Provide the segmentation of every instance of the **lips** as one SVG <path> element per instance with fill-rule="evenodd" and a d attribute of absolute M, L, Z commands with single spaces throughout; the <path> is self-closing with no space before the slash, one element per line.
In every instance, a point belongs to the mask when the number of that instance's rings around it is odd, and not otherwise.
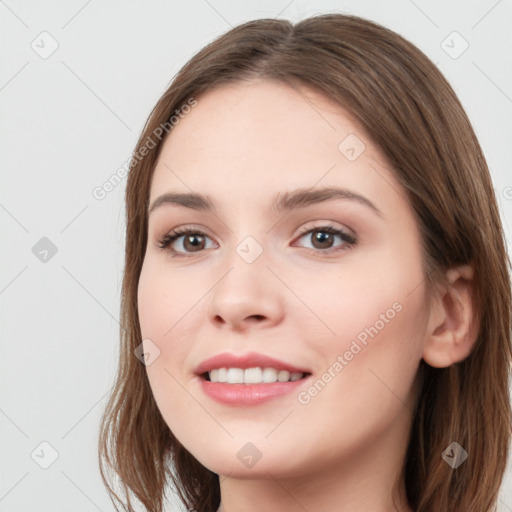
<path fill-rule="evenodd" d="M 291 373 L 299 373 L 310 374 L 311 372 L 306 368 L 297 366 L 266 355 L 254 352 L 250 352 L 246 354 L 240 355 L 225 352 L 206 359 L 197 366 L 194 371 L 195 375 L 202 376 L 213 369 L 226 368 L 236 368 L 245 369 L 257 367 L 267 367 L 287 371 Z"/>
<path fill-rule="evenodd" d="M 198 365 L 194 370 L 201 388 L 205 395 L 225 406 L 245 407 L 254 406 L 285 397 L 308 383 L 311 377 L 311 372 L 306 368 L 297 366 L 272 357 L 254 352 L 240 355 L 225 352 L 207 359 Z M 237 369 L 235 373 L 245 372 L 261 369 L 272 369 L 286 375 L 301 375 L 299 379 L 275 382 L 247 383 L 245 378 L 243 383 L 212 382 L 207 375 L 214 370 Z"/>

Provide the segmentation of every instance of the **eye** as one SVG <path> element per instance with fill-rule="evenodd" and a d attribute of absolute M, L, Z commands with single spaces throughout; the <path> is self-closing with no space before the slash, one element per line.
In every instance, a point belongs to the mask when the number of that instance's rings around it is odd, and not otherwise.
<path fill-rule="evenodd" d="M 331 225 L 325 225 L 307 229 L 303 232 L 299 238 L 300 239 L 304 238 L 311 241 L 311 246 L 306 248 L 308 248 L 316 251 L 314 252 L 327 253 L 338 252 L 349 249 L 356 245 L 356 238 L 342 230 Z M 336 238 L 340 239 L 343 243 L 333 246 Z"/>
<path fill-rule="evenodd" d="M 178 228 L 164 235 L 158 242 L 157 246 L 163 250 L 169 250 L 179 256 L 192 254 L 200 251 L 206 248 L 206 241 L 211 239 L 208 236 L 197 229 L 192 227 L 187 227 L 183 228 Z"/>
<path fill-rule="evenodd" d="M 343 230 L 330 225 L 325 225 L 312 228 L 306 228 L 299 237 L 299 239 L 311 240 L 311 245 L 305 248 L 318 253 L 327 253 L 340 252 L 352 248 L 357 242 L 354 236 L 347 233 Z M 164 235 L 157 244 L 160 249 L 170 251 L 175 256 L 190 256 L 212 247 L 207 247 L 207 242 L 211 241 L 210 237 L 195 227 L 185 227 L 183 228 L 178 228 Z M 334 245 L 336 238 L 342 242 L 338 245 Z"/>

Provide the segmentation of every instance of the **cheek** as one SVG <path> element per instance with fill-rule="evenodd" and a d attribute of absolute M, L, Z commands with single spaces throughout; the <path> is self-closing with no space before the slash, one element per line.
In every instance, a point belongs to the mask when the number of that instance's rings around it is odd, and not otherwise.
<path fill-rule="evenodd" d="M 331 318 L 331 326 L 337 334 L 333 336 L 324 336 L 318 341 L 317 356 L 325 363 L 309 387 L 304 389 L 297 398 L 298 404 L 288 430 L 284 428 L 274 434 L 284 443 L 294 428 L 304 429 L 306 438 L 325 440 L 310 446 L 310 456 L 319 459 L 336 458 L 346 451 L 359 449 L 366 443 L 379 437 L 385 431 L 390 431 L 408 420 L 414 408 L 414 382 L 421 358 L 423 311 L 421 293 L 408 294 L 409 289 L 401 294 L 396 290 L 390 293 L 352 295 L 351 307 L 339 310 Z"/>
<path fill-rule="evenodd" d="M 180 409 L 187 397 L 181 395 L 182 391 L 179 385 L 183 380 L 180 370 L 183 366 L 189 346 L 183 334 L 184 325 L 192 318 L 194 313 L 190 306 L 194 301 L 186 295 L 187 288 L 181 286 L 179 275 L 174 274 L 171 280 L 162 265 L 158 265 L 150 259 L 145 261 L 139 280 L 138 291 L 138 310 L 141 335 L 144 344 L 145 352 L 156 353 L 158 357 L 153 357 L 151 363 L 146 365 L 146 370 L 152 391 L 159 408 L 162 412 L 168 410 L 170 401 L 174 403 L 172 413 L 181 413 Z M 146 344 L 150 348 L 146 351 Z M 169 414 L 163 413 L 166 418 Z"/>
<path fill-rule="evenodd" d="M 170 272 L 165 265 L 155 261 L 151 257 L 144 262 L 139 281 L 138 290 L 138 309 L 142 338 L 170 339 L 174 332 L 180 329 L 183 320 L 189 321 L 189 315 L 194 315 L 194 307 L 199 305 L 201 285 L 198 279 L 196 284 L 193 279 L 183 277 L 184 273 L 176 272 Z"/>
<path fill-rule="evenodd" d="M 174 272 L 171 277 L 163 265 L 148 258 L 144 263 L 140 276 L 138 287 L 138 313 L 142 339 L 148 339 L 158 347 L 159 355 L 146 368 L 148 378 L 156 403 L 170 429 L 179 437 L 183 436 L 189 429 L 191 434 L 195 427 L 182 419 L 188 417 L 187 411 L 195 406 L 191 396 L 185 389 L 188 385 L 182 372 L 184 362 L 190 347 L 190 340 L 187 341 L 186 326 L 190 321 L 194 322 L 197 307 L 192 306 L 198 302 L 197 288 L 187 280 L 189 286 L 183 286 L 181 274 Z M 185 432 L 180 431 L 185 423 Z"/>
<path fill-rule="evenodd" d="M 169 270 L 165 264 L 150 257 L 144 263 L 138 285 L 138 313 L 142 339 L 149 339 L 158 347 L 159 355 L 146 369 L 157 401 L 163 390 L 176 397 L 180 395 L 178 381 L 182 383 L 185 378 L 191 378 L 188 360 L 194 335 L 193 330 L 204 321 L 205 311 L 205 303 L 202 299 L 205 293 L 204 275 Z"/>
<path fill-rule="evenodd" d="M 295 290 L 315 315 L 302 315 L 312 320 L 298 319 L 302 324 L 302 332 L 316 333 L 317 337 L 307 342 L 311 345 L 316 344 L 315 352 L 322 364 L 318 370 L 325 387 L 320 383 L 317 390 L 322 390 L 322 398 L 314 398 L 320 408 L 327 407 L 329 403 L 336 403 L 340 396 L 344 397 L 345 405 L 352 404 L 343 413 L 351 414 L 365 404 L 370 404 L 375 412 L 381 405 L 392 408 L 396 395 L 405 398 L 409 393 L 423 352 L 427 315 L 425 304 L 425 284 L 420 254 L 411 250 L 407 259 L 399 253 L 390 251 L 373 258 L 358 262 L 350 267 L 350 273 L 341 267 L 330 275 L 318 275 L 316 279 L 309 279 L 307 285 L 297 277 Z M 315 321 L 315 332 L 310 328 Z M 310 398 L 309 393 L 304 402 Z"/>
<path fill-rule="evenodd" d="M 408 275 L 404 272 L 400 279 L 390 275 L 381 278 L 380 286 L 372 286 L 372 277 L 346 282 L 348 294 L 334 300 L 324 310 L 325 318 L 336 335 L 324 338 L 325 342 L 321 347 L 325 367 L 320 378 L 326 385 L 319 383 L 317 392 L 310 389 L 312 396 L 304 396 L 304 403 L 311 397 L 311 404 L 320 413 L 334 403 L 340 404 L 333 420 L 338 421 L 356 414 L 362 424 L 373 425 L 378 417 L 383 424 L 390 424 L 405 404 L 413 408 L 413 384 L 423 352 L 427 317 L 424 305 L 424 287 L 415 272 Z"/>
<path fill-rule="evenodd" d="M 307 319 L 315 324 L 319 335 L 326 339 L 337 340 L 343 343 L 358 337 L 363 340 L 370 335 L 368 330 L 375 335 L 375 329 L 380 333 L 394 333 L 393 337 L 398 342 L 403 338 L 407 338 L 411 332 L 411 325 L 417 324 L 418 319 L 424 317 L 424 278 L 420 257 L 411 257 L 407 263 L 391 253 L 387 255 L 379 254 L 372 258 L 362 259 L 346 267 L 341 266 L 333 271 L 333 267 L 323 269 L 307 279 L 299 273 L 289 276 L 289 281 L 293 283 L 295 293 L 307 307 L 297 304 L 297 309 L 301 311 L 301 315 L 292 315 L 294 321 L 303 322 Z"/>

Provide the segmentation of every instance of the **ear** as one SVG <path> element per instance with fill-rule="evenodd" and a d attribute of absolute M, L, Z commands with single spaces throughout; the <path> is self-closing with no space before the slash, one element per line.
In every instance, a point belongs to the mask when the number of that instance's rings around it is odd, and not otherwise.
<path fill-rule="evenodd" d="M 426 363 L 437 368 L 448 367 L 455 363 L 463 360 L 471 353 L 478 335 L 479 327 L 479 320 L 473 306 L 474 284 L 473 280 L 474 270 L 470 265 L 463 265 L 458 267 L 450 269 L 446 274 L 447 283 L 442 285 L 438 294 L 432 298 L 430 314 L 428 321 L 423 356 Z"/>

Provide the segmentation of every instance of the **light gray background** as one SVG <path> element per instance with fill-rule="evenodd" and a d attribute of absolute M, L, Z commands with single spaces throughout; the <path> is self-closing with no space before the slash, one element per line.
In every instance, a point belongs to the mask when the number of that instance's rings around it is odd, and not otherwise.
<path fill-rule="evenodd" d="M 123 265 L 125 180 L 102 200 L 95 199 L 91 191 L 106 181 L 130 156 L 148 114 L 177 71 L 196 51 L 231 27 L 248 20 L 265 17 L 281 17 L 294 21 L 317 13 L 335 11 L 361 15 L 393 29 L 417 45 L 438 65 L 458 94 L 472 122 L 492 172 L 508 239 L 511 232 L 506 220 L 512 217 L 512 59 L 512 4 L 511 0 L 450 1 L 443 0 L 347 1 L 258 1 L 196 0 L 188 2 L 87 0 L 42 1 L 0 0 L 0 40 L 1 162 L 0 215 L 2 246 L 0 266 L 1 335 L 0 472 L 0 511 L 113 511 L 98 472 L 96 447 L 99 420 L 117 364 L 119 297 Z M 512 473 L 508 472 L 502 488 L 499 511 L 512 511 Z M 47 237 L 57 248 L 56 255 L 37 253 Z M 46 470 L 39 466 L 52 463 L 52 449 L 40 443 L 47 441 L 59 456 Z M 457 31 L 470 47 L 455 59 L 465 44 L 453 31 Z M 59 47 L 48 57 L 53 44 Z"/>

